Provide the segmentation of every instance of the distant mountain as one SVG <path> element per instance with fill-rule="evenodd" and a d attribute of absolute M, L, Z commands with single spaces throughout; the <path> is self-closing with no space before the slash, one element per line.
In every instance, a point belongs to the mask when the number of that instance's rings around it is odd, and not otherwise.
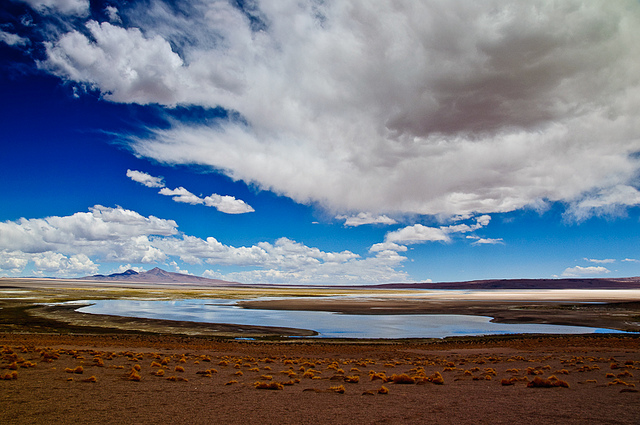
<path fill-rule="evenodd" d="M 640 277 L 630 277 L 628 278 L 574 278 L 552 279 L 511 279 L 489 280 L 465 281 L 461 282 L 419 283 L 403 283 L 391 284 L 371 285 L 366 287 L 372 288 L 387 289 L 455 289 L 459 290 L 518 289 L 640 289 Z"/>
<path fill-rule="evenodd" d="M 109 282 L 149 283 L 164 283 L 187 284 L 212 285 L 238 284 L 238 282 L 230 282 L 222 280 L 205 278 L 201 277 L 166 271 L 157 267 L 148 271 L 140 273 L 130 269 L 122 273 L 115 273 L 108 275 L 102 275 L 100 274 L 78 278 L 80 280 L 87 280 Z"/>

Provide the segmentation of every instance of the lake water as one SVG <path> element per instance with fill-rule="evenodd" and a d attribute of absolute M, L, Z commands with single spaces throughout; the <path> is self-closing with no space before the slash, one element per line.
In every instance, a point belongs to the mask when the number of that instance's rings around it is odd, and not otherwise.
<path fill-rule="evenodd" d="M 115 315 L 132 317 L 199 322 L 300 328 L 313 330 L 319 333 L 318 337 L 332 338 L 440 338 L 450 336 L 487 335 L 525 333 L 571 334 L 618 332 L 613 330 L 587 327 L 535 324 L 510 324 L 492 323 L 490 317 L 465 315 L 432 315 L 422 314 L 400 315 L 366 315 L 311 311 L 295 311 L 252 309 L 245 309 L 234 305 L 239 300 L 217 299 L 192 299 L 168 301 L 127 300 L 105 300 L 91 301 L 92 305 L 77 310 L 86 313 Z"/>

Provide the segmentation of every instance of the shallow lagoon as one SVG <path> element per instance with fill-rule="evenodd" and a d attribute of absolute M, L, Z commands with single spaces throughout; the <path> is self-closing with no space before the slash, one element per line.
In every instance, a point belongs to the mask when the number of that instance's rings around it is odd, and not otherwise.
<path fill-rule="evenodd" d="M 287 327 L 316 330 L 321 338 L 441 338 L 449 336 L 486 335 L 525 333 L 569 334 L 620 332 L 608 329 L 585 327 L 537 324 L 503 324 L 490 322 L 492 317 L 464 315 L 432 315 L 422 314 L 400 315 L 366 315 L 311 311 L 296 311 L 253 309 L 244 309 L 234 304 L 239 300 L 217 299 L 191 299 L 168 301 L 128 300 L 105 300 L 91 301 L 92 305 L 81 308 L 77 310 L 86 313 L 196 322 Z"/>

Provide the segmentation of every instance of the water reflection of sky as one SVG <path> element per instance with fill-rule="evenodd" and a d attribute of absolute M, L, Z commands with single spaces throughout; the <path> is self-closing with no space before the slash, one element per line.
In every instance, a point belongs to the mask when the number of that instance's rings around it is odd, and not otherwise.
<path fill-rule="evenodd" d="M 93 305 L 80 308 L 80 312 L 147 318 L 186 321 L 299 328 L 316 330 L 322 338 L 440 338 L 448 336 L 479 335 L 489 335 L 513 333 L 541 333 L 566 334 L 619 332 L 606 329 L 586 327 L 534 324 L 510 324 L 492 323 L 490 317 L 465 315 L 431 315 L 423 314 L 401 315 L 365 315 L 310 311 L 298 311 L 246 309 L 234 305 L 237 300 L 217 299 L 193 299 L 189 300 L 159 301 L 135 300 L 105 300 L 91 301 Z"/>

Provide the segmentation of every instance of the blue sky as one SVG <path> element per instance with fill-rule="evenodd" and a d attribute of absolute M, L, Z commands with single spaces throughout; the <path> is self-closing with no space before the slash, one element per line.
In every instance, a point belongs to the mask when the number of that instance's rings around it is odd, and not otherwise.
<path fill-rule="evenodd" d="M 249 283 L 349 284 L 508 278 L 640 276 L 640 198 L 638 174 L 640 167 L 640 7 L 636 1 L 488 2 L 359 2 L 164 1 L 6 0 L 0 9 L 0 182 L 0 276 L 77 276 L 156 268 Z"/>

